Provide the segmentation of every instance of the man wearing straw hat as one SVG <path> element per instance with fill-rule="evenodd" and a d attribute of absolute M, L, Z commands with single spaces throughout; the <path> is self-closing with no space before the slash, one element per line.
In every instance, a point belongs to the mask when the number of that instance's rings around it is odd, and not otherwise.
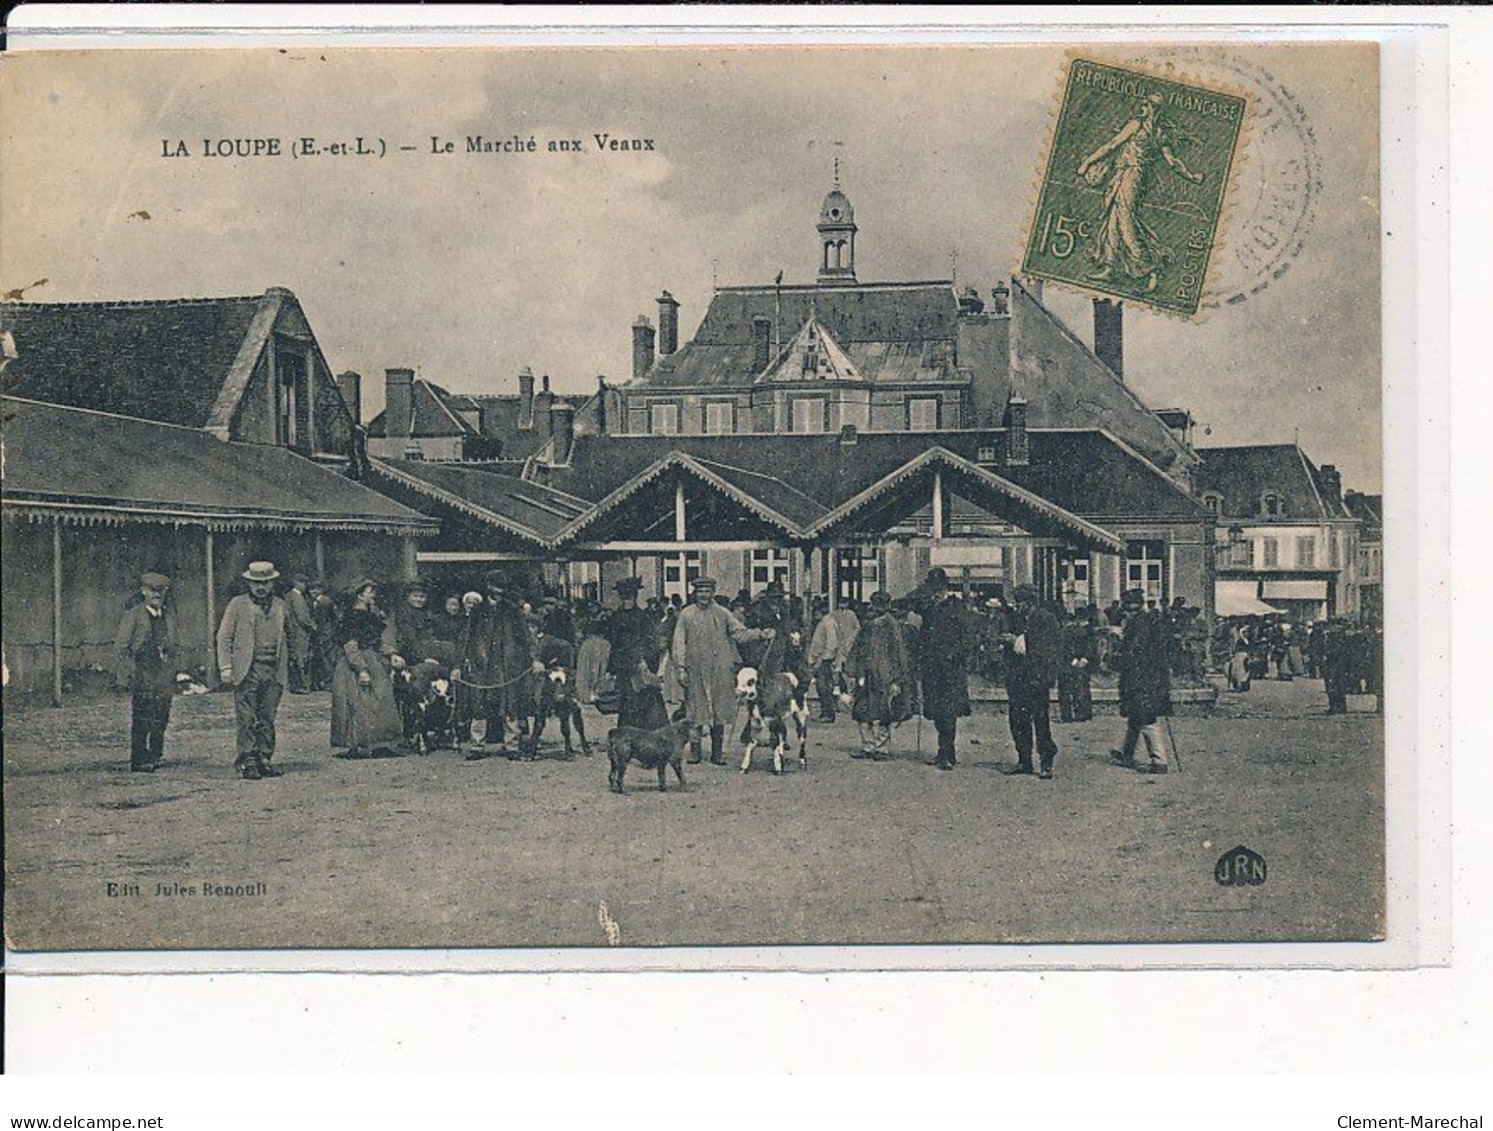
<path fill-rule="evenodd" d="M 271 765 L 276 746 L 275 719 L 280 699 L 289 682 L 285 604 L 273 591 L 273 583 L 280 575 L 271 561 L 253 561 L 242 575 L 248 591 L 232 598 L 225 609 L 217 635 L 217 657 L 222 681 L 234 689 L 237 736 L 235 768 L 246 781 L 280 775 Z"/>

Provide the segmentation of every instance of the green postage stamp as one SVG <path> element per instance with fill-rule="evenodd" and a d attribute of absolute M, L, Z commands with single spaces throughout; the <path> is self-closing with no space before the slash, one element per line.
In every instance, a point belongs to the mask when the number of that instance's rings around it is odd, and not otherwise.
<path fill-rule="evenodd" d="M 1022 272 L 1186 316 L 1197 314 L 1248 106 L 1243 96 L 1076 58 L 1071 64 L 1022 267 Z"/>

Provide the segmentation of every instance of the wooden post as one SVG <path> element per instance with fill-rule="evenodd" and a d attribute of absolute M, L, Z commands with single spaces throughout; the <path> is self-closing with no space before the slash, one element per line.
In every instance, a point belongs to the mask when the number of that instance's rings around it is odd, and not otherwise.
<path fill-rule="evenodd" d="M 215 686 L 218 681 L 218 668 L 216 652 L 217 609 L 215 565 L 215 538 L 211 529 L 206 529 L 205 534 L 205 571 L 208 661 L 206 666 L 208 686 Z"/>
<path fill-rule="evenodd" d="M 317 531 L 314 536 L 314 544 L 316 579 L 319 584 L 326 585 L 325 550 L 322 532 Z"/>
<path fill-rule="evenodd" d="M 682 478 L 676 483 L 675 502 L 675 541 L 684 542 L 687 538 L 687 520 L 684 484 Z M 679 573 L 682 590 L 682 599 L 687 602 L 690 591 L 687 574 L 687 552 L 681 551 L 679 555 Z"/>
<path fill-rule="evenodd" d="M 63 626 L 62 603 L 62 536 L 60 519 L 54 519 L 53 534 L 53 590 L 52 594 L 53 668 L 53 706 L 62 707 L 63 677 Z"/>
<path fill-rule="evenodd" d="M 839 606 L 839 597 L 838 554 L 835 547 L 827 545 L 821 548 L 821 552 L 826 555 L 828 583 L 828 599 L 830 611 L 836 611 Z"/>
<path fill-rule="evenodd" d="M 402 580 L 407 582 L 415 579 L 418 573 L 417 542 L 414 537 L 406 537 L 401 539 L 402 562 L 401 560 Z"/>
<path fill-rule="evenodd" d="M 941 543 L 944 533 L 944 525 L 942 471 L 941 467 L 935 467 L 934 472 L 932 502 L 932 539 L 935 544 Z"/>

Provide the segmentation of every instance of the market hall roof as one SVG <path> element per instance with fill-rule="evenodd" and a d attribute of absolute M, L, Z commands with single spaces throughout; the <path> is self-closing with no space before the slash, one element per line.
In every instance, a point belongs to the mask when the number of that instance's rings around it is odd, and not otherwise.
<path fill-rule="evenodd" d="M 10 397 L 0 398 L 0 423 L 4 455 L 0 502 L 7 513 L 81 523 L 153 522 L 180 525 L 203 525 L 215 530 L 359 531 L 405 535 L 434 534 L 439 525 L 433 520 L 307 458 L 277 446 L 223 441 L 199 429 Z"/>
<path fill-rule="evenodd" d="M 7 358 L 0 387 L 8 395 L 200 429 L 227 426 L 249 382 L 250 372 L 285 310 L 304 323 L 295 295 L 283 288 L 271 288 L 258 296 L 80 303 L 0 303 L 0 333 L 4 334 Z"/>

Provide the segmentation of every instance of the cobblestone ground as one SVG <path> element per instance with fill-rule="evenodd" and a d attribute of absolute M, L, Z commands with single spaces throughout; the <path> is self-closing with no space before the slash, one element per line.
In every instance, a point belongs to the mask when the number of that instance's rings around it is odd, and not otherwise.
<path fill-rule="evenodd" d="M 906 724 L 896 732 L 892 762 L 852 761 L 856 730 L 848 720 L 812 730 L 808 772 L 687 766 L 688 790 L 657 793 L 653 775 L 631 768 L 627 797 L 608 792 L 604 719 L 587 715 L 596 755 L 535 763 L 465 762 L 452 752 L 377 761 L 335 761 L 326 748 L 327 696 L 287 697 L 281 709 L 281 778 L 249 783 L 232 776 L 232 703 L 225 694 L 177 699 L 163 769 L 152 776 L 127 772 L 128 700 L 8 712 L 5 730 L 7 933 L 14 948 L 605 946 L 597 909 L 604 900 L 625 945 L 1368 939 L 1381 933 L 1383 912 L 1383 725 L 1368 699 L 1353 699 L 1348 717 L 1327 717 L 1320 682 L 1300 680 L 1222 696 L 1216 709 L 1173 719 L 1182 772 L 1145 776 L 1108 764 L 1122 724 L 1112 713 L 1081 724 L 1054 724 L 1061 750 L 1054 781 L 1000 774 L 1014 759 L 1004 717 L 985 704 L 961 728 L 958 769 L 946 774 L 926 765 L 933 729 Z M 1219 855 L 1241 843 L 1267 858 L 1266 884 L 1225 888 L 1213 876 Z"/>

